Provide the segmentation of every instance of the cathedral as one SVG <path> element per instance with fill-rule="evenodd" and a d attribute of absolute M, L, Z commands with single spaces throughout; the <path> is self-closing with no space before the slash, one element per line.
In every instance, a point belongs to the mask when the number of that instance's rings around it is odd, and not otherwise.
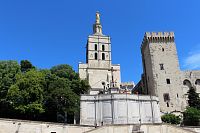
<path fill-rule="evenodd" d="M 131 124 L 154 123 L 161 123 L 159 103 L 158 97 L 149 95 L 145 95 L 131 94 L 126 91 L 121 91 L 126 85 L 125 90 L 132 85 L 133 88 L 133 84 L 129 82 L 125 83 L 121 83 L 120 72 L 120 64 L 112 64 L 111 55 L 111 42 L 110 37 L 103 34 L 102 30 L 102 26 L 100 22 L 100 15 L 98 11 L 96 14 L 96 20 L 93 26 L 93 34 L 88 36 L 86 48 L 86 63 L 79 63 L 79 75 L 81 79 L 85 79 L 89 81 L 91 88 L 87 94 L 81 95 L 80 104 L 80 125 L 89 125 L 100 126 L 106 124 Z"/>
<path fill-rule="evenodd" d="M 110 37 L 106 35 L 103 35 L 102 31 L 102 27 L 100 21 L 100 15 L 97 11 L 96 16 L 96 20 L 94 25 L 93 26 L 93 34 L 88 37 L 86 48 L 87 49 L 86 56 L 86 64 L 79 63 L 79 74 L 81 79 L 86 79 L 88 80 L 91 87 L 90 94 L 98 94 L 100 90 L 101 91 L 103 92 L 108 90 L 108 88 L 113 87 L 119 88 L 120 86 L 121 81 L 120 72 L 120 65 L 118 64 L 112 64 L 111 55 L 111 44 Z"/>

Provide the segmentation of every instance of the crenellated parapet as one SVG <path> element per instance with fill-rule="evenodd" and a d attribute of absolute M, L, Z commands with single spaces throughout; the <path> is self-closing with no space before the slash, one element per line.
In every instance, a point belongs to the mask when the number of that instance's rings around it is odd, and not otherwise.
<path fill-rule="evenodd" d="M 145 32 L 144 39 L 143 37 L 142 45 L 145 45 L 147 43 L 163 43 L 170 42 L 174 42 L 175 39 L 174 32 Z"/>

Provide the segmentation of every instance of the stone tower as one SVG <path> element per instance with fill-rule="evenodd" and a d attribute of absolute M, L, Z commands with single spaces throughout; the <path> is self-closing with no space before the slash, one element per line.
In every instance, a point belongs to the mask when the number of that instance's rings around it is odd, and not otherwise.
<path fill-rule="evenodd" d="M 88 38 L 87 44 L 86 48 L 87 48 L 86 58 L 86 62 L 87 62 L 89 67 L 98 68 L 107 68 L 107 69 L 111 68 L 111 46 L 110 37 L 102 34 L 102 27 L 100 21 L 100 15 L 97 11 L 96 16 L 96 20 L 94 25 L 93 26 L 93 35 L 90 35 Z"/>
<path fill-rule="evenodd" d="M 142 43 L 141 48 L 143 67 L 143 83 L 145 87 L 146 91 L 146 95 L 147 94 L 159 97 L 161 112 L 168 112 L 179 111 L 183 110 L 183 97 L 182 99 L 183 93 L 181 87 L 181 74 L 179 66 L 179 62 L 178 60 L 176 46 L 174 40 L 174 33 L 172 32 L 163 32 L 165 33 L 159 32 L 158 33 L 152 32 L 153 33 L 146 32 Z"/>
<path fill-rule="evenodd" d="M 93 34 L 89 35 L 86 46 L 86 63 L 88 64 L 79 63 L 79 75 L 81 79 L 86 79 L 88 80 L 91 87 L 90 94 L 96 94 L 100 91 L 105 90 L 110 87 L 119 87 L 121 82 L 120 73 L 120 65 L 112 65 L 111 54 L 111 44 L 110 37 L 102 34 L 102 26 L 100 22 L 100 16 L 99 12 L 96 12 L 96 20 L 94 24 L 93 25 Z"/>

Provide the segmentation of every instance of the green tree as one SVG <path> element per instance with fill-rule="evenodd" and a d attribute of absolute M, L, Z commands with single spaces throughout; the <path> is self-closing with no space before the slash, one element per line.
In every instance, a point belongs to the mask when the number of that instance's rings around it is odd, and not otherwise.
<path fill-rule="evenodd" d="M 86 93 L 89 89 L 90 88 L 89 84 L 87 80 L 82 80 L 80 79 L 78 74 L 73 70 L 71 66 L 65 64 L 59 65 L 53 67 L 50 69 L 52 74 L 53 74 L 61 78 L 64 78 L 71 82 L 69 83 L 70 87 L 74 93 L 75 92 L 78 95 Z"/>
<path fill-rule="evenodd" d="M 200 109 L 200 100 L 198 92 L 197 94 L 194 87 L 191 87 L 188 92 L 188 103 L 190 107 L 194 107 L 195 108 Z"/>
<path fill-rule="evenodd" d="M 57 119 L 58 114 L 60 114 L 63 116 L 61 121 L 63 122 L 64 120 L 65 114 L 68 114 L 73 115 L 77 112 L 79 111 L 79 96 L 70 89 L 70 81 L 67 79 L 58 77 L 53 74 L 49 76 L 51 77 L 47 77 L 51 80 L 48 83 L 48 88 L 46 92 L 45 105 L 46 115 L 49 119 L 50 117 L 50 121 L 56 121 Z"/>
<path fill-rule="evenodd" d="M 71 84 L 71 88 L 73 91 L 74 92 L 78 95 L 86 93 L 90 88 L 90 86 L 87 80 L 83 80 L 77 79 L 79 80 L 72 80 Z"/>
<path fill-rule="evenodd" d="M 80 95 L 87 92 L 90 87 L 88 81 L 80 79 L 78 74 L 73 70 L 71 66 L 65 64 L 52 67 L 49 71 L 48 69 L 42 70 L 38 70 L 27 60 L 21 60 L 20 65 L 15 61 L 0 61 L 0 66 L 0 117 L 4 117 L 26 119 L 40 120 L 51 121 L 56 121 L 59 119 L 60 122 L 65 120 L 66 115 L 68 120 L 73 121 L 73 116 L 79 112 Z"/>
<path fill-rule="evenodd" d="M 56 74 L 55 75 L 61 78 L 65 78 L 70 80 L 71 81 L 75 79 L 78 79 L 79 77 L 77 73 L 72 69 L 72 67 L 66 64 L 63 64 L 55 66 L 50 69 L 52 74 Z"/>
<path fill-rule="evenodd" d="M 198 92 L 197 94 L 194 87 L 191 87 L 188 92 L 188 101 L 189 107 L 184 111 L 183 116 L 183 121 L 184 125 L 195 126 L 200 125 L 200 100 Z"/>
<path fill-rule="evenodd" d="M 26 60 L 21 60 L 20 64 L 21 68 L 21 72 L 26 72 L 32 69 L 36 69 L 35 68 L 30 61 Z"/>
<path fill-rule="evenodd" d="M 185 112 L 184 110 L 183 117 L 183 121 L 184 125 L 193 126 L 199 126 L 200 124 L 200 110 L 199 110 L 196 108 L 192 107 L 188 107 L 186 110 Z"/>
<path fill-rule="evenodd" d="M 16 74 L 20 73 L 20 68 L 19 64 L 15 61 L 10 60 L 8 61 L 0 61 L 0 117 L 11 117 L 14 113 L 13 109 L 10 105 L 8 101 L 7 102 L 6 97 L 8 90 L 12 84 L 13 85 L 16 81 Z"/>
<path fill-rule="evenodd" d="M 163 122 L 173 124 L 180 124 L 181 120 L 181 118 L 180 117 L 173 114 L 166 114 L 161 117 L 161 118 Z"/>
<path fill-rule="evenodd" d="M 12 106 L 15 110 L 15 111 L 21 113 L 19 114 L 24 114 L 25 118 L 32 119 L 37 119 L 40 114 L 44 112 L 43 103 L 43 93 L 45 81 L 44 75 L 40 72 L 35 70 L 31 70 L 25 73 L 21 73 L 16 75 L 16 83 L 10 87 L 9 91 L 8 89 L 7 99 Z"/>
<path fill-rule="evenodd" d="M 80 94 L 87 92 L 90 87 L 88 82 L 86 80 L 82 80 L 80 79 L 78 74 L 73 70 L 71 66 L 64 64 L 60 65 L 58 65 L 51 68 L 50 72 L 46 70 L 42 72 L 45 73 L 46 86 L 45 91 L 45 111 L 46 109 L 45 117 L 46 117 L 52 121 L 56 121 L 58 114 L 61 114 L 62 118 L 61 121 L 64 121 L 65 114 L 67 114 L 69 121 L 69 115 L 73 116 L 77 113 L 79 113 L 79 110 Z M 72 120 L 72 117 L 70 117 L 70 120 Z"/>
<path fill-rule="evenodd" d="M 20 68 L 19 64 L 15 61 L 0 61 L 0 96 L 1 102 L 3 99 L 4 101 L 7 94 L 7 92 L 11 85 L 15 83 L 16 79 L 15 77 L 17 73 L 18 74 L 20 72 Z"/>

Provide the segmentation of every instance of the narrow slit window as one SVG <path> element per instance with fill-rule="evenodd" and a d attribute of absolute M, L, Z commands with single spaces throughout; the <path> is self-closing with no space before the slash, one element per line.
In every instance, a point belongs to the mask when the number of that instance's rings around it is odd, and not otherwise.
<path fill-rule="evenodd" d="M 95 60 L 97 60 L 98 56 L 96 52 L 95 55 Z"/>
<path fill-rule="evenodd" d="M 167 107 L 169 107 L 169 103 L 167 101 Z"/>
<path fill-rule="evenodd" d="M 95 44 L 95 51 L 97 51 L 97 44 Z"/>
<path fill-rule="evenodd" d="M 160 70 L 164 70 L 164 65 L 163 64 L 159 64 L 160 66 Z"/>
<path fill-rule="evenodd" d="M 105 51 L 105 45 L 102 45 L 102 51 Z"/>
<path fill-rule="evenodd" d="M 105 60 L 105 53 L 102 53 L 102 60 Z"/>

